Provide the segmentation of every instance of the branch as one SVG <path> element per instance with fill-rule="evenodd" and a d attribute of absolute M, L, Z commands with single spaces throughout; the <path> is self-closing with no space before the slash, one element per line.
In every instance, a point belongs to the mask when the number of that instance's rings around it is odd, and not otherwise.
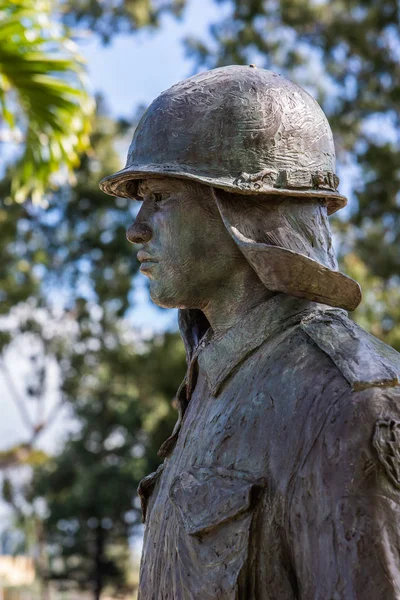
<path fill-rule="evenodd" d="M 62 407 L 65 401 L 61 400 L 56 403 L 50 411 L 47 417 L 43 422 L 39 422 L 33 429 L 33 434 L 29 442 L 29 446 L 32 447 L 37 440 L 38 437 L 42 434 L 44 430 L 48 428 L 57 416 L 58 412 Z"/>
<path fill-rule="evenodd" d="M 60 401 L 56 403 L 50 411 L 46 419 L 45 418 L 43 429 L 44 427 L 48 428 L 57 416 L 57 413 L 60 411 L 64 404 L 64 400 L 62 398 Z"/>

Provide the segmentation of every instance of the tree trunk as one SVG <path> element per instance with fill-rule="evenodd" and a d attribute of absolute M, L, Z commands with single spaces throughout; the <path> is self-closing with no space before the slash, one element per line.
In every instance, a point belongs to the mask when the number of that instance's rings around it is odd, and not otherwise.
<path fill-rule="evenodd" d="M 104 543 L 104 532 L 100 524 L 99 524 L 96 530 L 95 547 L 95 561 L 94 584 L 94 600 L 100 600 L 101 595 L 103 587 L 103 565 Z"/>
<path fill-rule="evenodd" d="M 38 547 L 37 572 L 40 588 L 41 600 L 50 600 L 50 592 L 48 576 L 49 574 L 49 564 L 48 557 L 45 534 L 45 530 L 43 526 L 43 522 L 39 519 L 35 519 L 35 528 Z"/>

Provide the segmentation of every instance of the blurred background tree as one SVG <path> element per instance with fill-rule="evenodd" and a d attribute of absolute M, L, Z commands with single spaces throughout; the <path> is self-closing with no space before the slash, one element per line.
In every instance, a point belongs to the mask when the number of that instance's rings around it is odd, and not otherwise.
<path fill-rule="evenodd" d="M 38 572 L 43 582 L 41 598 L 46 598 L 46 582 L 50 579 L 91 591 L 97 599 L 106 587 L 120 593 L 132 588 L 129 573 L 128 549 L 141 518 L 135 491 L 139 480 L 158 466 L 157 448 L 169 433 L 175 420 L 174 395 L 184 374 L 184 352 L 177 333 L 170 332 L 147 339 L 133 331 L 131 321 L 137 264 L 125 239 L 125 229 L 137 210 L 133 203 L 104 196 L 98 188 L 98 179 L 122 166 L 116 146 L 127 143 L 140 110 L 130 121 L 111 118 L 100 96 L 95 110 L 85 79 L 83 63 L 69 37 L 88 28 L 104 43 L 111 44 L 116 37 L 163 26 L 163 14 L 182 16 L 192 0 L 134 0 L 106 3 L 93 0 L 62 0 L 57 3 L 22 1 L 0 3 L 0 93 L 3 140 L 17 140 L 17 148 L 4 157 L 9 164 L 0 185 L 0 366 L 8 392 L 7 400 L 17 405 L 26 436 L 0 452 L 0 467 L 3 472 L 3 496 L 12 508 L 21 533 L 17 538 L 19 551 L 36 552 Z M 210 23 L 208 38 L 186 38 L 185 45 L 195 69 L 233 63 L 252 63 L 281 72 L 304 86 L 320 101 L 333 127 L 340 173 L 350 198 L 349 208 L 332 220 L 344 269 L 364 287 L 364 302 L 353 316 L 367 329 L 400 350 L 400 253 L 399 138 L 400 70 L 399 10 L 397 2 L 329 1 L 214 0 L 222 18 Z M 57 456 L 49 456 L 40 449 L 41 436 L 61 417 L 65 423 L 65 442 Z M 15 381 L 8 365 L 10 356 L 18 356 L 24 376 Z"/>

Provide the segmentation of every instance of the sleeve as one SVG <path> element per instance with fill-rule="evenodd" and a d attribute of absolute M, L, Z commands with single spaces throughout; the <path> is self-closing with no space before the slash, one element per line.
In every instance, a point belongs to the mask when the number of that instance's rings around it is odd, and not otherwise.
<path fill-rule="evenodd" d="M 384 389 L 371 389 L 346 395 L 331 411 L 322 429 L 299 467 L 293 486 L 288 515 L 289 524 L 288 535 L 297 582 L 299 600 L 400 600 L 400 388 Z"/>

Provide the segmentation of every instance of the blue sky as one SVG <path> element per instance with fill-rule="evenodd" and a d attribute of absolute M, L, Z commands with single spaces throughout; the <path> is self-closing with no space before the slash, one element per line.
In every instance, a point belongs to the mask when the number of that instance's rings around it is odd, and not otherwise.
<path fill-rule="evenodd" d="M 181 21 L 169 16 L 165 16 L 159 29 L 154 32 L 142 32 L 129 36 L 116 36 L 110 46 L 104 47 L 95 36 L 79 45 L 83 54 L 87 60 L 90 79 L 94 90 L 102 92 L 107 99 L 110 110 L 114 115 L 130 117 L 139 103 L 149 104 L 157 95 L 178 81 L 193 74 L 193 62 L 186 58 L 182 40 L 189 35 L 204 37 L 207 33 L 209 24 L 219 18 L 223 12 L 221 6 L 217 6 L 212 0 L 190 0 Z"/>

